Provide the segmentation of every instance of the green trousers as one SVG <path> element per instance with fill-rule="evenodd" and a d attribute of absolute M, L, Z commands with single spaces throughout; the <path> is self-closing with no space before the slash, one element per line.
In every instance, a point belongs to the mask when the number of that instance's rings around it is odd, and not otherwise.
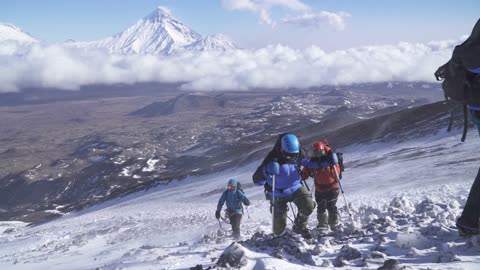
<path fill-rule="evenodd" d="M 287 221 L 288 205 L 289 202 L 293 202 L 298 208 L 298 212 L 294 222 L 294 226 L 298 228 L 305 228 L 307 225 L 309 216 L 313 212 L 315 205 L 310 194 L 306 188 L 303 186 L 300 188 L 289 197 L 275 197 L 275 202 L 273 202 L 274 210 L 274 221 L 273 230 L 275 235 L 279 235 L 283 233 L 285 229 Z M 267 194 L 266 195 L 266 199 L 272 202 L 272 196 Z"/>

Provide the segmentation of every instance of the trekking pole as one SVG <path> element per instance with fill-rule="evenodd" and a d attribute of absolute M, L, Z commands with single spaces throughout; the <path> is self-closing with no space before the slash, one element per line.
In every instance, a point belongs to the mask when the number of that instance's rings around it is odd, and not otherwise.
<path fill-rule="evenodd" d="M 223 230 L 223 227 L 222 227 L 220 219 L 217 219 L 219 223 L 220 229 Z"/>
<path fill-rule="evenodd" d="M 275 208 L 275 189 L 276 177 L 274 174 L 272 177 L 272 209 L 272 232 L 275 236 L 274 229 L 274 224 L 275 218 L 274 220 Z"/>
<path fill-rule="evenodd" d="M 307 182 L 305 181 L 307 180 L 300 181 L 303 182 L 301 183 L 305 185 L 309 193 L 311 190 Z"/>
<path fill-rule="evenodd" d="M 296 220 L 296 214 L 291 202 L 289 202 L 290 207 L 292 210 L 293 215 Z"/>
<path fill-rule="evenodd" d="M 250 214 L 249 213 L 248 206 L 246 206 L 247 217 L 250 219 Z"/>
<path fill-rule="evenodd" d="M 340 189 L 342 194 L 345 201 L 346 208 L 351 220 L 353 226 L 355 227 L 355 223 L 354 222 L 353 217 L 350 211 L 347 200 L 346 199 L 344 191 L 339 178 L 338 172 L 334 164 L 333 167 L 335 172 L 336 178 L 336 179 L 339 184 Z"/>

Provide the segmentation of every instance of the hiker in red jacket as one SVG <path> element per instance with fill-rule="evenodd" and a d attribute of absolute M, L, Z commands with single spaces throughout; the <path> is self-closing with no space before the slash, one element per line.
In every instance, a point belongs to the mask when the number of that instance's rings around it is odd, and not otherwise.
<path fill-rule="evenodd" d="M 317 203 L 317 217 L 318 223 L 317 228 L 323 230 L 328 230 L 329 226 L 331 230 L 335 230 L 338 223 L 338 213 L 336 204 L 339 193 L 339 185 L 337 177 L 341 171 L 338 162 L 338 158 L 331 148 L 321 142 L 317 142 L 312 145 L 313 154 L 308 163 L 304 165 L 302 172 L 302 180 L 305 180 L 309 177 L 313 177 L 315 184 L 315 199 Z"/>

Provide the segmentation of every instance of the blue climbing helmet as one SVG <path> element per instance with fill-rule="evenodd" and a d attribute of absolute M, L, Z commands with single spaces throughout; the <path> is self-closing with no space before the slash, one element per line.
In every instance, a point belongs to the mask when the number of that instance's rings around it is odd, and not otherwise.
<path fill-rule="evenodd" d="M 233 190 L 237 188 L 238 182 L 238 180 L 232 178 L 232 179 L 229 180 L 228 184 L 228 188 L 229 190 Z"/>
<path fill-rule="evenodd" d="M 283 136 L 281 140 L 281 147 L 283 152 L 288 156 L 292 155 L 296 155 L 299 153 L 300 149 L 300 144 L 298 139 L 295 135 L 291 134 L 287 134 Z"/>

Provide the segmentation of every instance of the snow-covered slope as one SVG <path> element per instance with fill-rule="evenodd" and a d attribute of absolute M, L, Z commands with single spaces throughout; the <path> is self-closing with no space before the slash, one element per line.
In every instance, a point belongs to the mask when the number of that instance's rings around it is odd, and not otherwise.
<path fill-rule="evenodd" d="M 0 42 L 9 41 L 16 41 L 22 43 L 35 43 L 39 41 L 36 39 L 28 33 L 24 31 L 20 28 L 12 24 L 6 23 L 0 23 Z"/>
<path fill-rule="evenodd" d="M 210 35 L 203 38 L 185 47 L 185 49 L 189 50 L 204 51 L 221 51 L 234 50 L 239 48 L 230 40 L 230 38 L 222 34 L 213 34 L 215 35 Z"/>
<path fill-rule="evenodd" d="M 110 37 L 98 41 L 69 43 L 68 46 L 74 46 L 88 48 L 102 48 L 107 50 L 112 53 L 129 54 L 169 54 L 175 51 L 188 49 L 204 51 L 223 51 L 237 48 L 227 37 L 220 35 L 214 35 L 203 38 L 200 34 L 196 32 L 172 16 L 171 12 L 167 9 L 163 7 L 159 7 L 155 10 L 124 31 Z"/>
<path fill-rule="evenodd" d="M 288 230 L 285 235 L 275 240 L 270 237 L 271 223 L 268 202 L 264 199 L 263 188 L 250 184 L 252 172 L 259 161 L 237 169 L 200 177 L 193 177 L 102 204 L 39 226 L 27 227 L 22 222 L 0 222 L 0 268 L 6 269 L 186 269 L 200 265 L 197 269 L 213 266 L 223 251 L 233 241 L 229 236 L 229 224 L 223 224 L 221 230 L 214 214 L 216 203 L 228 179 L 234 177 L 241 181 L 252 203 L 243 219 L 242 230 L 244 240 L 239 242 L 244 252 L 246 265 L 241 269 L 316 269 L 319 265 L 333 270 L 335 265 L 350 269 L 361 266 L 365 269 L 376 269 L 388 259 L 395 260 L 408 269 L 473 269 L 480 264 L 480 237 L 460 238 L 454 227 L 455 218 L 459 215 L 478 167 L 478 159 L 471 158 L 471 150 L 480 147 L 479 135 L 471 132 L 467 143 L 458 143 L 459 129 L 453 134 L 442 133 L 401 143 L 381 143 L 353 146 L 341 149 L 345 154 L 347 167 L 342 182 L 357 228 L 352 231 L 350 219 L 346 213 L 344 200 L 340 196 L 338 204 L 341 212 L 340 232 L 335 235 L 326 235 L 307 241 Z M 310 227 L 316 226 L 315 212 L 310 218 Z"/>

